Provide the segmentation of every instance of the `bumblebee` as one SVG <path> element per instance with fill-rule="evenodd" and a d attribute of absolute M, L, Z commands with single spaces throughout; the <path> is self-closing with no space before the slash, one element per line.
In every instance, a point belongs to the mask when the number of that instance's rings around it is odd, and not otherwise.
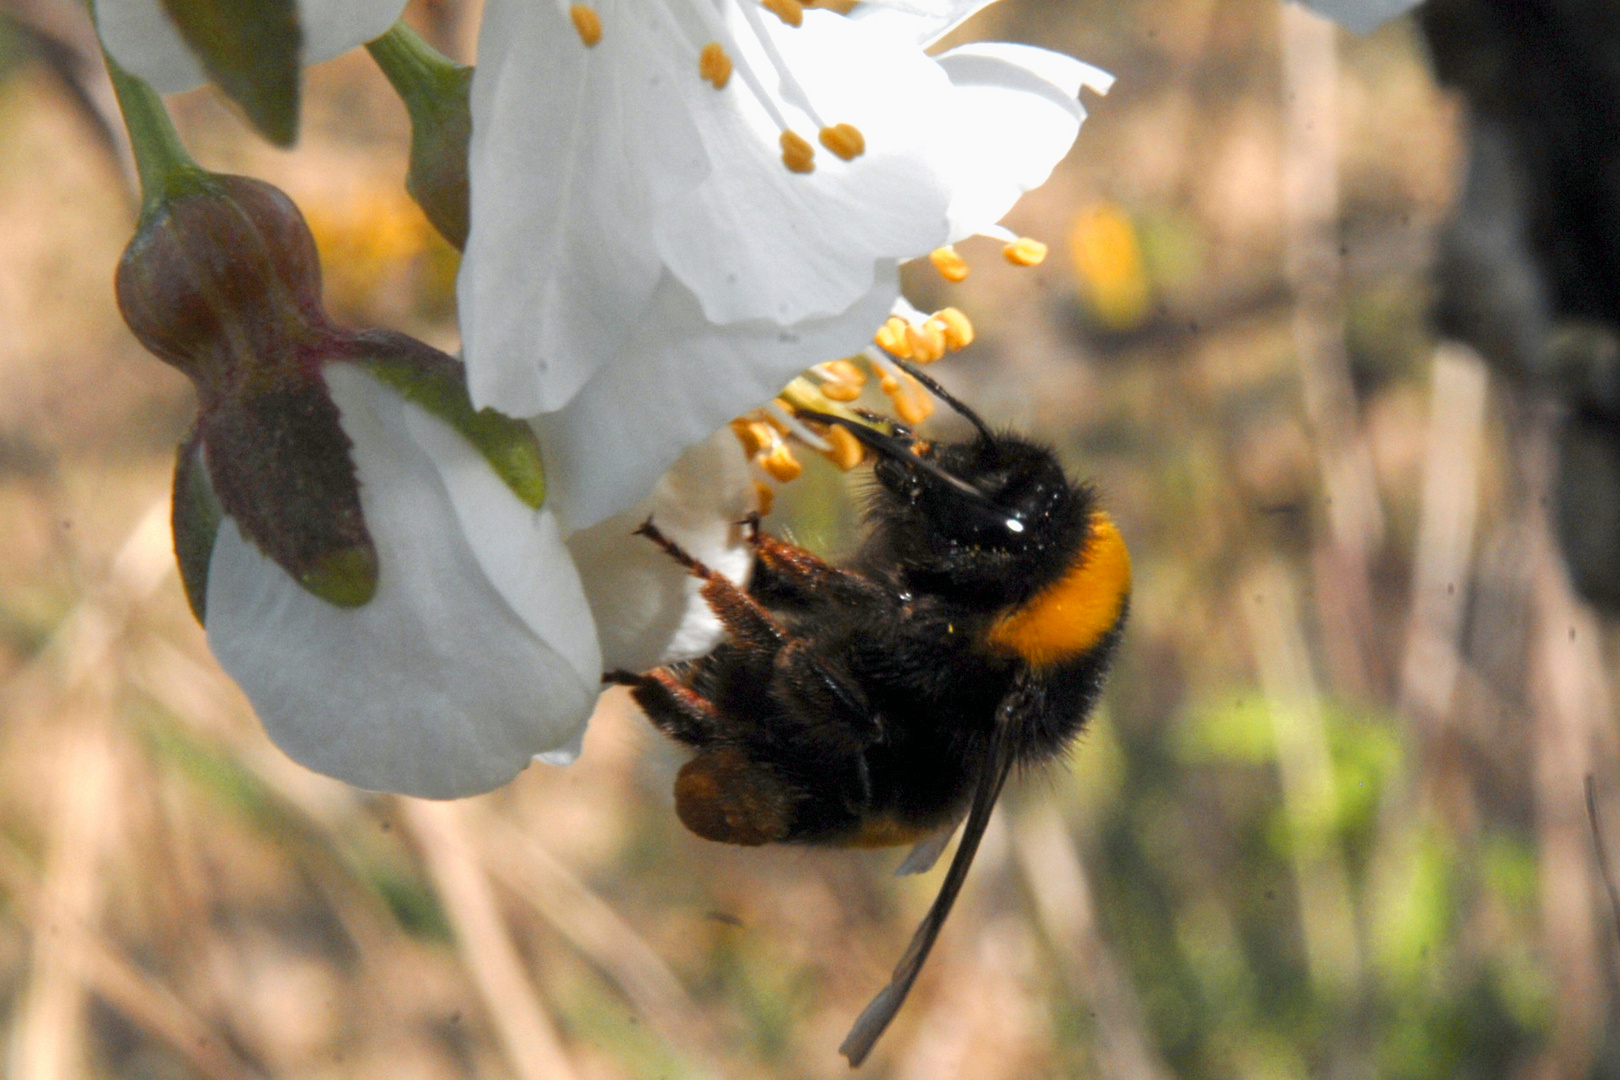
<path fill-rule="evenodd" d="M 805 420 L 844 427 L 876 454 L 867 518 L 869 537 L 849 566 L 837 566 L 762 532 L 752 518 L 753 573 L 746 591 L 692 558 L 649 522 L 639 530 L 704 582 L 701 593 L 728 635 L 708 656 L 641 674 L 613 673 L 660 731 L 697 751 L 674 782 L 677 814 L 688 830 L 709 840 L 746 846 L 780 842 L 863 847 L 917 844 L 903 870 L 928 869 L 964 817 L 963 835 L 938 895 L 887 985 L 859 1017 L 839 1051 L 858 1066 L 901 1006 L 960 890 L 1000 792 L 1012 770 L 1043 764 L 1062 754 L 1081 730 L 1100 693 L 1127 614 L 1131 565 L 1122 538 L 1089 486 L 1071 482 L 1049 449 L 996 431 L 911 364 L 909 372 L 976 427 L 968 441 L 929 444 L 893 423 L 886 432 L 846 418 L 800 410 Z"/>

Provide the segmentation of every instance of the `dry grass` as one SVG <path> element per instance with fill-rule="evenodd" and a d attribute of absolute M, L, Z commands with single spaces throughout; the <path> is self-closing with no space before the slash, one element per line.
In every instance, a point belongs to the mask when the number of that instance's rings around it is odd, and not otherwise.
<path fill-rule="evenodd" d="M 1453 184 L 1455 110 L 1429 86 L 1407 30 L 1337 44 L 1337 60 L 1280 63 L 1286 38 L 1273 0 L 1005 1 L 972 29 L 1067 49 L 1123 76 L 1054 180 L 1018 208 L 1011 226 L 1055 242 L 1045 267 L 1017 272 L 970 242 L 973 277 L 957 288 L 915 274 L 916 299 L 968 309 L 982 339 L 941 375 L 997 420 L 1039 433 L 1100 482 L 1137 558 L 1133 626 L 1107 708 L 1067 769 L 1024 783 L 1003 808 L 938 953 L 868 1071 L 899 1077 L 1413 1075 L 1389 1031 L 1484 979 L 1528 1034 L 1511 1048 L 1521 1075 L 1586 1076 L 1615 1017 L 1613 950 L 1581 785 L 1591 772 L 1603 820 L 1616 820 L 1612 633 L 1569 595 L 1541 514 L 1546 418 L 1486 387 L 1475 361 L 1435 351 L 1421 324 L 1427 258 Z M 164 523 L 171 448 L 189 422 L 189 390 L 122 331 L 109 284 L 131 217 L 123 174 L 54 74 L 25 59 L 0 84 L 0 1004 L 7 1077 L 835 1077 L 846 1071 L 833 1048 L 908 939 L 936 878 L 892 880 L 886 853 L 725 850 L 682 833 L 668 807 L 675 753 L 610 693 L 572 769 L 532 768 L 506 790 L 451 806 L 369 795 L 310 774 L 281 757 L 209 655 L 173 575 Z M 206 165 L 261 175 L 289 189 L 317 223 L 335 311 L 452 346 L 450 258 L 401 199 L 403 116 L 363 56 L 312 73 L 307 136 L 294 154 L 265 150 L 206 92 L 177 101 L 176 116 Z M 1127 214 L 1150 302 L 1123 325 L 1086 306 L 1064 239 L 1098 205 Z M 781 497 L 780 525 L 833 544 L 839 483 L 816 471 Z M 1314 145 L 1280 105 L 1285 81 L 1337 101 L 1337 149 Z M 1339 196 L 1322 205 L 1285 197 L 1285 177 L 1314 168 L 1336 176 Z M 429 25 L 460 26 L 448 6 L 415 12 Z"/>

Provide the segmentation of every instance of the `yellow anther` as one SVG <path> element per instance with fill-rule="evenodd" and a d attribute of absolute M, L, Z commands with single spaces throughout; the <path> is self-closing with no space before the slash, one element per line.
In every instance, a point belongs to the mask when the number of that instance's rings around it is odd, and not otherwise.
<path fill-rule="evenodd" d="M 929 364 L 943 357 L 946 351 L 946 342 L 943 325 L 930 318 L 920 325 L 907 325 L 907 339 L 911 353 L 911 359 L 922 364 Z"/>
<path fill-rule="evenodd" d="M 867 377 L 854 363 L 846 358 L 819 364 L 816 370 L 823 376 L 824 381 L 820 384 L 819 389 L 823 396 L 833 401 L 846 403 L 857 399 L 861 395 Z"/>
<path fill-rule="evenodd" d="M 844 358 L 826 362 L 821 367 L 832 377 L 845 382 L 851 382 L 857 385 L 864 385 L 867 380 L 867 375 L 855 362 L 853 358 Z"/>
<path fill-rule="evenodd" d="M 732 61 L 718 42 L 710 42 L 704 46 L 700 53 L 699 62 L 699 73 L 704 80 L 709 82 L 718 90 L 724 89 L 730 79 L 733 69 Z"/>
<path fill-rule="evenodd" d="M 602 26 L 600 18 L 596 11 L 588 5 L 575 3 L 571 6 L 569 14 L 577 33 L 584 45 L 594 47 L 602 39 Z"/>
<path fill-rule="evenodd" d="M 760 461 L 761 467 L 773 478 L 779 482 L 786 483 L 798 477 L 802 472 L 802 466 L 794 456 L 787 444 L 779 442 L 768 451 Z"/>
<path fill-rule="evenodd" d="M 1027 267 L 1039 265 L 1045 260 L 1048 252 L 1047 245 L 1037 240 L 1027 237 L 1021 237 L 1003 247 L 1003 254 L 1008 262 L 1018 266 Z"/>
<path fill-rule="evenodd" d="M 796 28 L 802 25 L 803 19 L 803 5 L 797 0 L 761 0 L 762 6 L 776 15 L 785 23 Z"/>
<path fill-rule="evenodd" d="M 932 251 L 929 256 L 930 261 L 937 271 L 948 281 L 954 283 L 964 280 L 969 275 L 969 267 L 965 259 L 951 246 L 943 246 Z"/>
<path fill-rule="evenodd" d="M 808 141 L 793 131 L 784 131 L 780 137 L 783 164 L 792 172 L 806 174 L 814 171 L 814 150 Z"/>
<path fill-rule="evenodd" d="M 903 359 L 909 358 L 911 354 L 907 332 L 909 325 L 905 320 L 897 316 L 891 316 L 875 334 L 874 341 L 880 348 L 894 356 Z"/>
<path fill-rule="evenodd" d="M 777 435 L 779 439 L 790 434 L 791 430 L 786 422 L 773 411 L 765 410 L 759 414 L 763 420 Z M 773 400 L 778 407 L 791 415 L 794 411 L 793 406 L 780 397 Z"/>
<path fill-rule="evenodd" d="M 828 430 L 826 437 L 831 449 L 824 454 L 827 458 L 843 471 L 848 471 L 861 464 L 865 455 L 864 447 L 850 431 L 842 427 L 835 426 Z"/>
<path fill-rule="evenodd" d="M 761 481 L 754 481 L 754 488 L 758 513 L 762 516 L 769 515 L 774 505 L 775 489 L 768 484 Z"/>
<path fill-rule="evenodd" d="M 731 429 L 741 444 L 746 455 L 753 457 L 779 442 L 780 438 L 770 426 L 758 420 L 739 418 L 730 423 Z"/>
<path fill-rule="evenodd" d="M 935 313 L 929 321 L 938 321 L 942 326 L 947 348 L 951 351 L 957 351 L 971 344 L 975 337 L 974 327 L 968 317 L 961 311 L 953 307 L 946 307 Z"/>
<path fill-rule="evenodd" d="M 842 160 L 849 161 L 863 154 L 866 148 L 863 132 L 853 125 L 845 122 L 821 128 L 819 135 L 819 142 Z"/>
<path fill-rule="evenodd" d="M 881 388 L 890 399 L 898 416 L 907 424 L 916 425 L 929 417 L 933 411 L 933 399 L 910 374 L 901 373 L 898 379 L 885 372 L 880 381 Z"/>

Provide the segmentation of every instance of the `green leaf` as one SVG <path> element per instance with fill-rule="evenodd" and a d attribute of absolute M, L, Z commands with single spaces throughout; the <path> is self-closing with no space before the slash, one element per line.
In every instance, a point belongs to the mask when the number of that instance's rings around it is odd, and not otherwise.
<path fill-rule="evenodd" d="M 189 605 L 199 623 L 205 623 L 208 570 L 223 511 L 209 481 L 199 438 L 195 432 L 178 449 L 173 485 L 171 520 L 176 556 L 183 585 Z"/>
<path fill-rule="evenodd" d="M 475 411 L 470 400 L 461 363 L 444 358 L 449 363 L 422 364 L 394 358 L 374 356 L 357 360 L 379 380 L 399 391 L 403 396 L 449 424 L 473 444 L 512 491 L 525 504 L 537 510 L 543 504 L 545 494 L 544 473 L 537 436 L 527 424 L 490 408 Z"/>
<path fill-rule="evenodd" d="M 291 145 L 297 135 L 300 85 L 299 76 L 303 37 L 294 0 L 162 0 L 162 5 L 211 78 L 243 109 L 251 123 L 270 141 L 281 146 Z"/>

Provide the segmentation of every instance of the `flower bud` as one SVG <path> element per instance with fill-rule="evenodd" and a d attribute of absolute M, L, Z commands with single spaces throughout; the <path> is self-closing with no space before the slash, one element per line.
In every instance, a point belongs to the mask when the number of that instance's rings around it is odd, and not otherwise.
<path fill-rule="evenodd" d="M 470 91 L 473 69 L 442 56 L 401 22 L 366 46 L 404 102 L 411 120 L 412 134 L 406 188 L 435 228 L 454 248 L 463 249 L 467 240 L 469 213 L 468 150 L 471 134 Z"/>
<path fill-rule="evenodd" d="M 196 387 L 200 403 L 193 452 L 202 454 L 210 487 L 221 508 L 263 552 L 314 594 L 342 607 L 365 603 L 375 589 L 376 553 L 363 521 L 348 440 L 320 373 L 323 362 L 347 351 L 353 335 L 330 324 L 320 303 L 320 269 L 313 240 L 293 202 L 273 187 L 251 179 L 198 173 L 184 191 L 157 203 L 145 216 L 121 260 L 116 277 L 117 297 L 127 323 L 146 348 L 187 375 Z"/>

